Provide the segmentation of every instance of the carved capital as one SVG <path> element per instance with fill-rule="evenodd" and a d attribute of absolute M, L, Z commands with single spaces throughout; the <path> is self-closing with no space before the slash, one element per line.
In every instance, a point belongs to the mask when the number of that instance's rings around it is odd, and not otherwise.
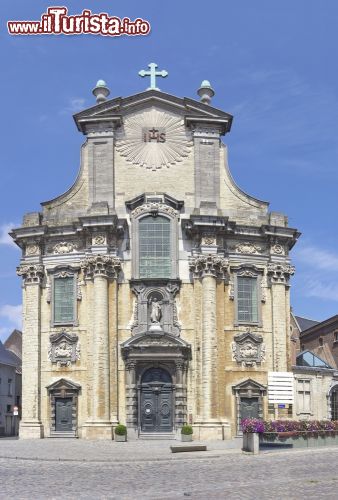
<path fill-rule="evenodd" d="M 81 263 L 81 267 L 84 273 L 86 280 L 94 277 L 100 276 L 108 278 L 117 278 L 119 272 L 121 268 L 121 261 L 119 258 L 107 255 L 96 255 L 94 256 L 90 256 L 84 259 Z"/>
<path fill-rule="evenodd" d="M 189 265 L 190 271 L 193 273 L 194 277 L 203 277 L 208 275 L 221 278 L 224 278 L 226 275 L 228 267 L 228 260 L 223 257 L 216 255 L 209 254 L 207 255 L 200 255 L 195 257 L 190 260 Z"/>
<path fill-rule="evenodd" d="M 22 265 L 17 268 L 17 275 L 22 277 L 25 285 L 28 284 L 41 284 L 44 276 L 44 266 L 40 264 L 35 264 L 33 265 Z"/>
<path fill-rule="evenodd" d="M 290 276 L 294 275 L 295 269 L 293 265 L 287 264 L 273 263 L 269 263 L 267 268 L 267 272 L 270 279 L 270 284 L 288 284 Z"/>

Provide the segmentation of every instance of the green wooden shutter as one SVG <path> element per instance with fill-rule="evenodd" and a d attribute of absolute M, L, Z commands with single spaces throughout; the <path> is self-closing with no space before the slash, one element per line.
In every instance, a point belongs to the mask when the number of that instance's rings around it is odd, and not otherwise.
<path fill-rule="evenodd" d="M 66 277 L 64 278 L 54 278 L 54 323 L 67 323 L 74 321 L 74 277 Z"/>
<path fill-rule="evenodd" d="M 257 278 L 245 277 L 237 277 L 237 297 L 238 317 L 238 321 L 243 322 L 258 322 L 258 306 L 257 283 Z"/>
<path fill-rule="evenodd" d="M 142 218 L 139 224 L 139 272 L 140 278 L 170 278 L 171 274 L 171 269 L 170 220 L 161 216 L 155 218 L 151 216 Z"/>

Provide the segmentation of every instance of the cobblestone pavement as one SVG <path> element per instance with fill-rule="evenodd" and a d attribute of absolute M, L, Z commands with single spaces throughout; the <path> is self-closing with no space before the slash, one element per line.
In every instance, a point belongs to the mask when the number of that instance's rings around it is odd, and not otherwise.
<path fill-rule="evenodd" d="M 338 447 L 333 448 L 289 451 L 264 453 L 258 456 L 246 455 L 236 450 L 225 451 L 218 457 L 203 457 L 193 460 L 184 456 L 179 459 L 170 459 L 127 461 L 121 463 L 114 461 L 89 462 L 77 461 L 60 461 L 53 459 L 34 460 L 0 458 L 0 475 L 1 481 L 0 498 L 31 499 L 144 499 L 175 499 L 179 498 L 206 499 L 285 499 L 289 500 L 308 499 L 338 499 Z M 150 450 L 146 454 L 151 453 L 151 447 L 146 441 L 142 446 Z M 53 445 L 64 448 L 67 446 L 64 441 Z M 103 443 L 93 442 L 92 447 L 100 448 Z M 153 453 L 161 445 L 155 444 L 152 449 Z M 0 439 L 0 454 L 4 441 Z M 35 445 L 31 443 L 32 452 Z"/>

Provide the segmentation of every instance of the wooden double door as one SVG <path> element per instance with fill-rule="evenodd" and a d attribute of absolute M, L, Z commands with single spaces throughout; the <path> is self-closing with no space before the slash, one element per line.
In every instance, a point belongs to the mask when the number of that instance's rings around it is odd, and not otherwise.
<path fill-rule="evenodd" d="M 173 387 L 171 377 L 166 370 L 159 368 L 152 368 L 147 371 L 142 378 L 140 398 L 140 423 L 142 432 L 155 432 L 153 433 L 171 432 L 173 428 Z"/>
<path fill-rule="evenodd" d="M 72 414 L 73 398 L 55 398 L 55 430 L 61 432 L 59 431 L 67 432 L 72 431 Z"/>
<path fill-rule="evenodd" d="M 254 397 L 250 398 L 246 397 L 241 397 L 240 404 L 240 415 L 241 419 L 248 418 L 259 418 L 259 401 L 258 397 Z"/>

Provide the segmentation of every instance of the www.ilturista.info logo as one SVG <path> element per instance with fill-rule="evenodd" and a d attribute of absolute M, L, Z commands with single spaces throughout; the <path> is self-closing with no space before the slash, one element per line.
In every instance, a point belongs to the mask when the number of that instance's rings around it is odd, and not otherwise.
<path fill-rule="evenodd" d="M 110 16 L 106 13 L 92 14 L 91 10 L 86 9 L 79 15 L 68 15 L 68 9 L 65 7 L 48 7 L 47 13 L 42 13 L 40 21 L 31 21 L 27 20 L 21 21 L 7 21 L 8 33 L 12 35 L 67 35 L 90 34 L 108 36 L 118 36 L 125 35 L 129 36 L 146 35 L 150 32 L 151 27 L 149 22 L 140 18 L 131 21 L 128 17 L 122 18 Z"/>

